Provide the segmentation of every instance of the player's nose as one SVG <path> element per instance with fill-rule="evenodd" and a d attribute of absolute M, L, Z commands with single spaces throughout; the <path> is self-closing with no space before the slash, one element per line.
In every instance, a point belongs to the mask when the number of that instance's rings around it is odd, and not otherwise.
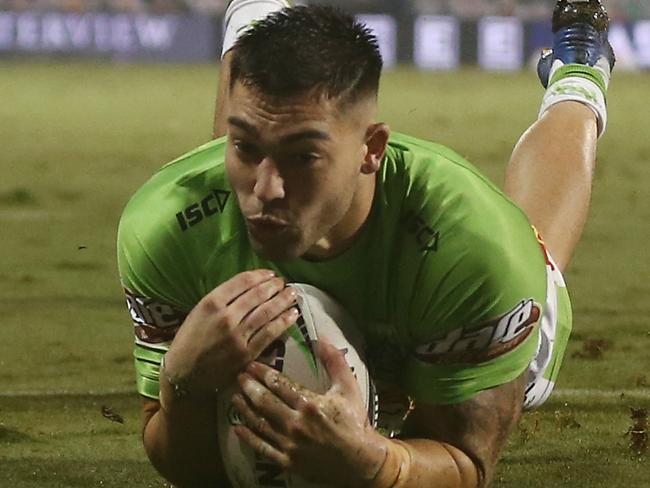
<path fill-rule="evenodd" d="M 277 165 L 272 159 L 267 157 L 257 166 L 255 186 L 253 190 L 256 197 L 263 202 L 269 202 L 278 199 L 283 199 L 285 196 L 285 181 L 278 169 Z"/>

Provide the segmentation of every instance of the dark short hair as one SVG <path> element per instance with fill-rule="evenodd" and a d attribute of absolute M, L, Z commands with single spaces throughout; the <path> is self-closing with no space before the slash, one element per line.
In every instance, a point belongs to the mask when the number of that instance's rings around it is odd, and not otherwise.
<path fill-rule="evenodd" d="M 322 6 L 299 6 L 278 11 L 253 25 L 236 43 L 231 64 L 231 88 L 238 81 L 273 97 L 285 97 L 316 90 L 317 94 L 347 102 L 352 102 L 365 95 L 377 95 L 383 63 L 376 38 L 369 28 L 341 10 Z"/>

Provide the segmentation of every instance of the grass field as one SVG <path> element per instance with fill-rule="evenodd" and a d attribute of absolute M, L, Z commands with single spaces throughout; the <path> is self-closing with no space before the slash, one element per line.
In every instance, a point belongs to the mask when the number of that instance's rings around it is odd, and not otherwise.
<path fill-rule="evenodd" d="M 3 62 L 0 66 L 0 324 L 0 487 L 165 487 L 149 465 L 140 446 L 140 401 L 135 393 L 131 353 L 132 329 L 121 294 L 115 263 L 115 228 L 125 201 L 161 164 L 209 139 L 217 70 L 212 66 L 147 66 Z M 556 395 L 543 409 L 527 416 L 510 439 L 494 487 L 650 487 L 650 452 L 639 454 L 630 449 L 630 408 L 650 408 L 650 192 L 649 111 L 645 109 L 650 86 L 650 75 L 618 74 L 610 91 L 610 129 L 601 144 L 591 219 L 567 277 L 575 308 L 575 330 Z M 509 153 L 518 136 L 535 117 L 542 91 L 531 74 L 502 75 L 469 71 L 447 74 L 426 74 L 404 69 L 387 74 L 383 88 L 382 115 L 394 129 L 445 143 L 464 155 L 500 183 Z M 109 407 L 125 420 L 121 424 L 102 416 L 102 407 Z"/>

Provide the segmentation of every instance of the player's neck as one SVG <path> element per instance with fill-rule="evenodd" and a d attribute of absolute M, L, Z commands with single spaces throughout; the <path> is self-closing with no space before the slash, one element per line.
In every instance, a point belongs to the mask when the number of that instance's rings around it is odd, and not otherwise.
<path fill-rule="evenodd" d="M 376 174 L 362 176 L 359 186 L 348 211 L 342 220 L 337 224 L 304 255 L 304 259 L 312 261 L 322 261 L 334 258 L 344 253 L 354 244 L 370 215 L 374 199 L 376 184 Z"/>

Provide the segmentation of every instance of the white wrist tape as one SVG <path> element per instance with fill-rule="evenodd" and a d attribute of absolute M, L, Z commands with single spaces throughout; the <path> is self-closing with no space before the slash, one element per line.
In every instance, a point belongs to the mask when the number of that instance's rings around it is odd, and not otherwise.
<path fill-rule="evenodd" d="M 225 13 L 224 28 L 224 38 L 222 52 L 222 58 L 234 45 L 242 34 L 256 21 L 262 20 L 272 13 L 290 6 L 286 0 L 233 0 L 229 5 Z"/>

